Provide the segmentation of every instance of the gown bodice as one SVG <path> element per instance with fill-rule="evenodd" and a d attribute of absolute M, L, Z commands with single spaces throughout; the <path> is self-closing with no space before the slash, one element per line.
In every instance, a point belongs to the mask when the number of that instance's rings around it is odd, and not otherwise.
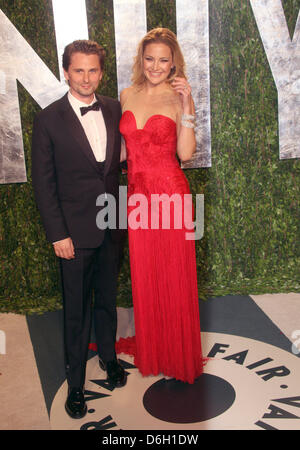
<path fill-rule="evenodd" d="M 189 188 L 187 182 L 176 156 L 177 135 L 176 128 L 176 124 L 174 120 L 164 115 L 157 114 L 150 116 L 142 129 L 137 128 L 136 120 L 134 115 L 130 110 L 126 110 L 123 114 L 120 123 L 120 131 L 124 138 L 126 145 L 128 173 L 128 193 L 142 192 L 143 193 L 161 193 L 172 194 L 173 192 L 184 193 L 189 193 Z"/>

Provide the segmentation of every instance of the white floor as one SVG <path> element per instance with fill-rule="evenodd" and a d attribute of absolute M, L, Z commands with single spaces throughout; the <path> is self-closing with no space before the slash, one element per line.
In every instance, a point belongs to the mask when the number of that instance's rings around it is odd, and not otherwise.
<path fill-rule="evenodd" d="M 285 293 L 283 294 L 275 294 L 253 295 L 249 295 L 255 302 L 281 331 L 285 334 L 286 337 L 294 342 L 300 335 L 300 293 Z"/>
<path fill-rule="evenodd" d="M 238 396 L 233 407 L 221 415 L 208 422 L 180 425 L 172 423 L 167 424 L 148 414 L 141 406 L 142 394 L 161 377 L 141 377 L 136 369 L 129 375 L 127 386 L 101 400 L 103 410 L 99 411 L 100 402 L 89 401 L 89 417 L 84 419 L 86 423 L 89 418 L 92 424 L 99 423 L 99 419 L 115 421 L 112 429 L 216 429 L 261 429 L 271 427 L 279 429 L 300 429 L 300 384 L 300 359 L 296 355 L 300 350 L 300 293 L 290 293 L 288 294 L 256 295 L 250 296 L 259 307 L 294 345 L 290 353 L 261 342 L 235 336 L 205 333 L 205 347 L 208 352 L 216 341 L 224 345 L 224 353 L 220 353 L 207 367 L 206 373 L 215 376 L 221 376 L 234 384 Z M 64 412 L 64 404 L 66 387 L 64 383 L 56 394 L 49 419 L 43 398 L 43 394 L 25 318 L 14 314 L 0 314 L 0 395 L 2 406 L 0 414 L 0 429 L 7 430 L 79 429 L 84 422 L 71 420 Z M 250 370 L 245 366 L 268 356 L 280 368 L 282 364 L 290 369 L 291 374 L 285 378 L 278 377 L 265 381 L 258 371 Z M 120 328 L 119 335 L 131 335 L 134 328 L 132 314 L 132 310 L 120 310 L 119 311 Z M 240 352 L 244 349 L 248 349 L 247 362 L 225 361 L 224 356 Z M 97 363 L 92 359 L 89 363 L 90 378 L 100 376 Z M 101 387 L 89 382 L 85 389 L 102 392 Z M 128 404 L 131 411 L 130 415 L 121 412 L 128 411 Z M 94 418 L 98 410 L 98 423 Z M 233 420 L 231 414 L 240 419 Z M 130 357 L 124 357 L 130 363 Z M 93 428 L 96 425 L 85 425 Z"/>

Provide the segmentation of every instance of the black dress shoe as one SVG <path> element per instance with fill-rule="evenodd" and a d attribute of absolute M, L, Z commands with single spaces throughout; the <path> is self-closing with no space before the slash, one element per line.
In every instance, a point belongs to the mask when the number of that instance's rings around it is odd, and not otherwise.
<path fill-rule="evenodd" d="M 121 365 L 116 359 L 105 363 L 100 358 L 99 360 L 99 364 L 101 369 L 107 372 L 107 379 L 109 383 L 115 387 L 121 387 L 125 385 L 127 381 L 127 377 L 124 369 Z"/>
<path fill-rule="evenodd" d="M 84 417 L 87 412 L 87 407 L 85 401 L 83 392 L 81 388 L 74 388 L 70 389 L 69 387 L 68 396 L 65 405 L 65 407 L 66 411 L 71 418 L 78 419 Z"/>

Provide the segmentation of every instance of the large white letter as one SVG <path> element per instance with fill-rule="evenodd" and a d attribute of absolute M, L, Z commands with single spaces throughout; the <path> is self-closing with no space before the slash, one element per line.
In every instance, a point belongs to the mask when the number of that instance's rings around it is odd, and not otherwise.
<path fill-rule="evenodd" d="M 300 117 L 299 115 L 300 105 L 300 15 L 299 14 L 293 38 L 291 42 L 281 0 L 250 0 L 253 11 L 266 53 L 278 92 L 279 132 L 280 159 L 286 159 L 300 157 Z"/>
<path fill-rule="evenodd" d="M 16 79 L 20 81 L 24 87 L 41 107 L 44 107 L 56 98 L 63 95 L 65 91 L 65 87 L 59 83 L 55 77 L 17 30 L 0 9 L 0 70 L 1 78 L 0 107 L 0 183 L 4 183 L 25 182 L 27 179 L 26 174 L 19 104 Z"/>
<path fill-rule="evenodd" d="M 43 108 L 63 95 L 69 89 L 64 80 L 60 82 L 48 68 L 0 9 L 0 130 L 0 183 L 27 182 L 24 154 L 17 85 L 16 79 L 21 83 L 39 105 Z M 72 8 L 69 0 L 54 0 L 53 4 L 56 34 L 58 35 L 58 51 L 61 52 L 61 47 L 68 43 L 66 39 L 83 39 L 88 37 L 85 32 L 86 14 L 81 14 L 78 19 L 78 8 L 81 7 L 81 12 L 85 12 L 85 2 L 81 0 L 72 0 Z M 68 19 L 64 13 L 63 21 L 58 20 L 58 13 L 62 14 L 62 9 L 64 5 L 68 7 Z M 83 24 L 80 28 L 78 22 Z M 61 60 L 59 64 L 61 69 Z"/>
<path fill-rule="evenodd" d="M 64 81 L 64 77 L 62 65 L 62 56 L 65 46 L 74 41 L 80 39 L 89 39 L 85 0 L 72 0 L 72 3 L 68 0 L 52 0 L 53 11 L 55 28 L 58 60 L 61 81 Z"/>
<path fill-rule="evenodd" d="M 133 61 L 137 51 L 137 45 L 147 31 L 146 4 L 146 0 L 113 0 L 114 10 L 115 43 L 116 51 L 117 74 L 118 82 L 118 94 L 125 88 L 131 86 L 131 78 Z"/>
<path fill-rule="evenodd" d="M 195 129 L 197 144 L 197 149 L 192 159 L 182 165 L 185 168 L 202 167 L 211 167 L 211 134 L 210 111 L 210 84 L 209 61 L 209 17 L 208 0 L 176 0 L 177 28 L 177 37 L 183 52 L 187 68 L 187 74 L 189 82 L 192 88 L 192 92 L 196 110 L 196 125 Z"/>

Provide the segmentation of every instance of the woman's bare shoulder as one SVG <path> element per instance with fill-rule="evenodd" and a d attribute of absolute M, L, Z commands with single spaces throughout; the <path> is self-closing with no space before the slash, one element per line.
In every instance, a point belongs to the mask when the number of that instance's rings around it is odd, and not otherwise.
<path fill-rule="evenodd" d="M 135 92 L 135 88 L 133 86 L 129 86 L 129 87 L 123 89 L 120 94 L 120 101 L 122 106 L 123 106 L 131 95 Z"/>

